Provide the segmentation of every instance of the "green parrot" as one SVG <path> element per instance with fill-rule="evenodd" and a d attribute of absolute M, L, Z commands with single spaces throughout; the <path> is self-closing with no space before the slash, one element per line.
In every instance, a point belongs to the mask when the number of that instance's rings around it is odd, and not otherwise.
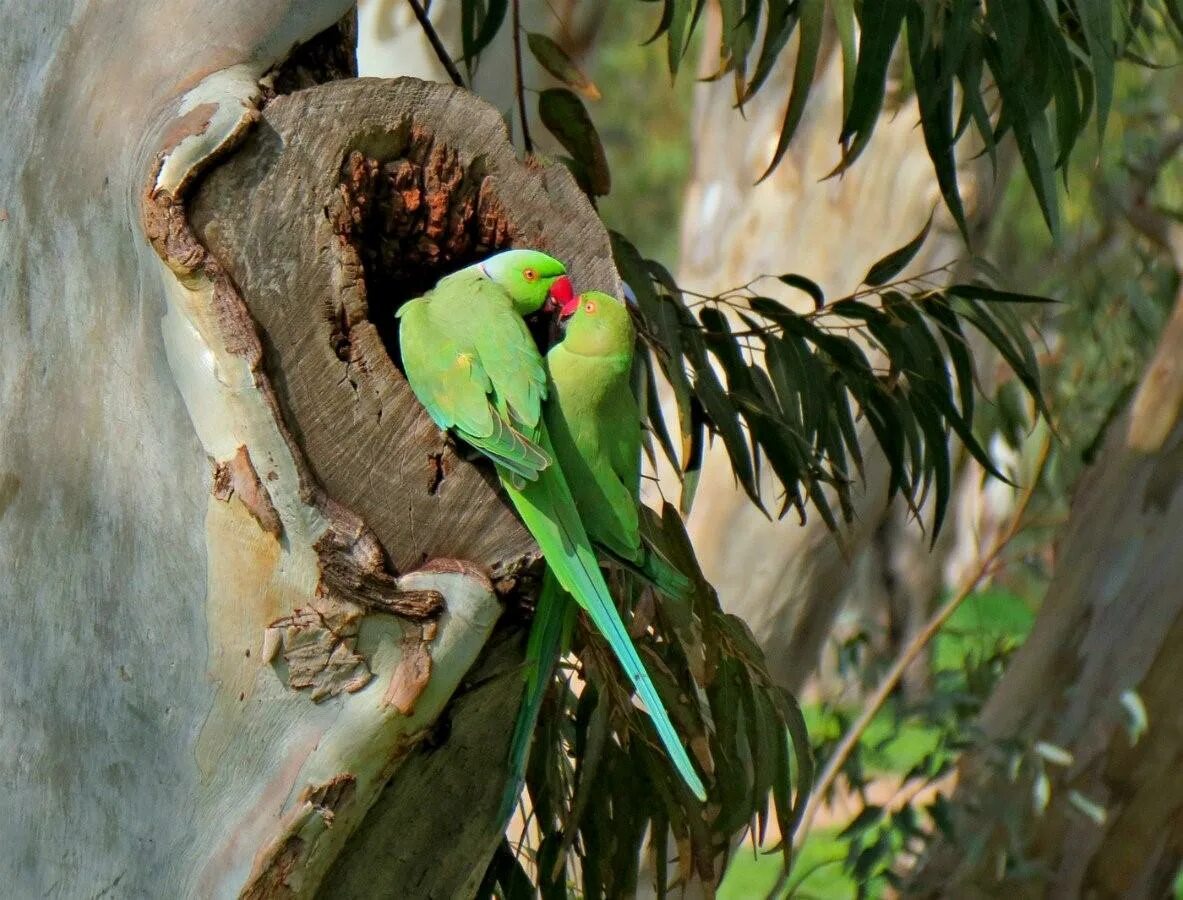
<path fill-rule="evenodd" d="M 445 277 L 423 297 L 407 302 L 398 311 L 400 348 L 408 383 L 433 420 L 485 454 L 495 463 L 503 488 L 540 548 L 547 565 L 547 576 L 576 600 L 608 642 L 644 703 L 665 746 L 688 785 L 702 799 L 706 792 L 645 669 L 611 597 L 561 465 L 557 465 L 541 410 L 547 391 L 546 368 L 523 319 L 545 307 L 569 308 L 577 301 L 563 264 L 542 252 L 522 249 L 506 251 Z"/>
<path fill-rule="evenodd" d="M 644 542 L 639 509 L 642 441 L 641 414 L 630 384 L 636 334 L 625 303 L 601 292 L 588 292 L 559 305 L 566 335 L 547 353 L 549 395 L 542 412 L 557 464 L 570 486 L 579 516 L 595 546 L 649 581 L 670 598 L 686 599 L 693 588 L 692 583 Z M 511 809 L 523 779 L 535 722 L 555 665 L 569 643 L 576 608 L 563 586 L 548 572 L 544 577 L 527 650 L 527 683 L 510 750 L 510 792 L 505 801 Z M 686 777 L 688 783 L 701 800 L 701 782 Z"/>

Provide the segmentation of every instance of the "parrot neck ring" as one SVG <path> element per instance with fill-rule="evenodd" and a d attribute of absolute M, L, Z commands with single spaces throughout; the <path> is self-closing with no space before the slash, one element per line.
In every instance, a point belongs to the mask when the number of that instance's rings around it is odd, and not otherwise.
<path fill-rule="evenodd" d="M 575 293 L 571 282 L 568 276 L 563 275 L 555 279 L 549 289 L 546 304 L 547 310 L 558 310 L 561 318 L 565 319 L 574 314 L 579 305 L 579 300 Z"/>

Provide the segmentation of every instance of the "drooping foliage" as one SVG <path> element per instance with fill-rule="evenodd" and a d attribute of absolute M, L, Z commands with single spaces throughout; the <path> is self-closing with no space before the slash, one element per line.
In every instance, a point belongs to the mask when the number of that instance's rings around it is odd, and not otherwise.
<path fill-rule="evenodd" d="M 852 510 L 850 491 L 861 476 L 866 431 L 888 458 L 890 490 L 916 509 L 931 500 L 930 533 L 940 530 L 951 492 L 951 436 L 999 477 L 974 427 L 978 395 L 970 337 L 991 347 L 1010 372 L 1004 377 L 1044 412 L 1039 371 L 1021 311 L 1045 298 L 1006 291 L 992 268 L 973 259 L 975 275 L 951 280 L 947 270 L 902 277 L 928 235 L 929 228 L 867 269 L 858 292 L 830 300 L 806 274 L 761 275 L 732 291 L 705 297 L 679 286 L 662 263 L 642 257 L 625 235 L 613 234 L 617 268 L 636 293 L 644 351 L 638 381 L 653 461 L 664 455 L 683 481 L 677 507 L 667 503 L 660 520 L 671 559 L 697 572 L 679 514 L 689 511 L 707 444 L 718 440 L 749 499 L 770 515 L 816 512 L 837 535 Z M 705 808 L 683 791 L 601 641 L 584 628 L 552 685 L 526 781 L 532 820 L 523 846 L 504 845 L 487 873 L 487 887 L 503 895 L 566 896 L 571 884 L 587 897 L 631 892 L 647 835 L 659 892 L 693 873 L 709 881 L 739 831 L 749 824 L 761 842 L 772 819 L 783 837 L 791 836 L 809 789 L 811 757 L 799 709 L 767 676 L 761 653 L 743 623 L 726 613 L 705 581 L 691 604 L 675 605 L 622 582 L 620 602 L 633 610 L 632 631 L 670 712 L 713 785 Z M 1048 230 L 1059 232 L 1061 189 L 1057 184 L 1087 128 L 1105 131 L 1118 61 L 1146 62 L 1164 34 L 1177 46 L 1183 24 L 1177 0 L 1025 0 L 1003 3 L 953 0 L 721 0 L 715 78 L 733 78 L 737 108 L 761 91 L 785 90 L 783 125 L 767 171 L 778 166 L 803 118 L 814 79 L 828 54 L 840 54 L 843 74 L 843 117 L 832 176 L 854 165 L 870 144 L 891 85 L 915 97 L 920 129 L 945 206 L 969 242 L 956 164 L 1013 140 Z M 554 21 L 524 22 L 517 38 L 559 85 L 538 91 L 533 121 L 548 130 L 567 154 L 563 160 L 593 202 L 612 191 L 611 173 L 590 106 L 602 92 L 549 32 Z M 651 43 L 661 44 L 669 72 L 677 77 L 695 34 L 703 39 L 706 0 L 660 0 L 636 8 L 654 19 Z M 513 0 L 462 0 L 462 61 L 471 67 L 502 26 L 521 15 Z M 673 416 L 663 414 L 658 398 L 662 381 L 672 388 Z M 790 79 L 771 77 L 788 54 L 793 54 Z M 516 61 L 518 95 L 527 93 L 520 56 Z M 801 295 L 802 305 L 785 305 L 786 290 Z"/>

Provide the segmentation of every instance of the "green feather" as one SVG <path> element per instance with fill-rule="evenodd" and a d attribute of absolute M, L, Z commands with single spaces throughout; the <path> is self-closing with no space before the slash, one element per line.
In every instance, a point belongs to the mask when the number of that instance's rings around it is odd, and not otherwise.
<path fill-rule="evenodd" d="M 541 299 L 526 293 L 538 291 L 538 277 L 555 278 L 562 274 L 561 264 L 541 268 L 547 257 L 532 251 L 511 251 L 447 277 L 423 297 L 400 308 L 400 347 L 408 382 L 432 419 L 442 428 L 449 429 L 497 462 L 502 484 L 526 526 L 540 546 L 557 587 L 550 593 L 533 652 L 536 660 L 526 704 L 529 717 L 520 716 L 511 789 L 516 797 L 525 760 L 520 746 L 532 728 L 538 704 L 564 641 L 563 628 L 554 625 L 569 618 L 562 591 L 573 596 L 608 642 L 648 710 L 661 739 L 683 778 L 701 800 L 706 793 L 617 611 L 563 471 L 551 463 L 555 455 L 542 420 L 542 402 L 547 392 L 546 368 L 520 315 L 541 305 Z M 625 539 L 620 548 L 639 564 L 642 560 L 636 504 L 622 482 L 605 510 L 589 506 L 597 531 Z M 537 277 L 523 281 L 515 266 L 538 266 Z M 623 464 L 627 448 L 619 448 L 614 454 Z"/>
<path fill-rule="evenodd" d="M 400 348 L 409 384 L 433 420 L 442 428 L 450 430 L 522 479 L 532 479 L 550 463 L 550 457 L 529 435 L 539 423 L 546 386 L 545 368 L 526 325 L 514 309 L 510 296 L 476 269 L 466 269 L 445 278 L 425 296 L 407 303 L 398 311 Z"/>
<path fill-rule="evenodd" d="M 641 446 L 640 413 L 631 390 L 630 375 L 635 335 L 625 306 L 607 294 L 585 293 L 564 338 L 548 353 L 549 399 L 543 410 L 552 454 L 574 501 L 578 516 L 594 544 L 614 560 L 647 580 L 672 599 L 685 600 L 693 593 L 693 583 L 658 553 L 645 538 L 638 513 Z M 510 783 L 507 809 L 515 802 L 534 726 L 540 697 L 566 645 L 553 623 L 571 603 L 543 586 L 528 650 L 529 662 L 525 699 L 516 724 L 509 765 L 516 778 Z M 687 783 L 698 794 L 702 786 L 671 729 L 661 737 Z M 546 634 L 547 640 L 534 642 L 537 633 Z M 646 705 L 653 709 L 653 702 L 646 697 Z"/>
<path fill-rule="evenodd" d="M 501 821 L 508 821 L 518 798 L 525 776 L 530 747 L 541 706 L 563 648 L 569 645 L 577 608 L 550 569 L 544 574 L 526 650 L 526 686 L 511 742 L 509 762 L 509 777 L 503 799 Z"/>
<path fill-rule="evenodd" d="M 700 800 L 705 800 L 705 789 L 631 640 L 609 592 L 590 542 L 581 522 L 570 490 L 559 467 L 553 466 L 540 473 L 539 478 L 519 489 L 503 480 L 503 485 L 527 528 L 538 543 L 549 568 L 561 586 L 572 595 L 607 641 L 647 709 L 662 742 L 683 779 Z M 544 429 L 539 435 L 542 446 L 549 446 Z"/>

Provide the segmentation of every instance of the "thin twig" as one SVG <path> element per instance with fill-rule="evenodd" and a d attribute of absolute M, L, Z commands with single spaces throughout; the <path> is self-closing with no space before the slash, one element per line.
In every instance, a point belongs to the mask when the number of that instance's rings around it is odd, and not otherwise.
<path fill-rule="evenodd" d="M 515 89 L 518 102 L 524 150 L 528 154 L 533 154 L 533 146 L 529 131 L 523 79 L 523 66 L 521 44 L 520 0 L 512 0 L 512 21 L 515 70 Z"/>
<path fill-rule="evenodd" d="M 1001 553 L 1022 527 L 1025 513 L 1040 480 L 1051 446 L 1051 437 L 1045 437 L 1032 479 L 1020 498 L 1008 527 L 998 536 L 973 571 L 963 582 L 960 590 L 937 611 L 897 658 L 828 760 L 825 768 L 814 787 L 793 841 L 799 847 L 805 838 L 826 794 L 834 784 L 843 767 L 874 718 L 882 708 L 900 681 L 905 671 L 969 595 L 990 572 Z"/>
<path fill-rule="evenodd" d="M 432 47 L 434 52 L 455 85 L 464 87 L 464 81 L 455 63 L 446 49 L 430 20 L 427 12 L 418 0 L 407 0 L 418 22 Z"/>

